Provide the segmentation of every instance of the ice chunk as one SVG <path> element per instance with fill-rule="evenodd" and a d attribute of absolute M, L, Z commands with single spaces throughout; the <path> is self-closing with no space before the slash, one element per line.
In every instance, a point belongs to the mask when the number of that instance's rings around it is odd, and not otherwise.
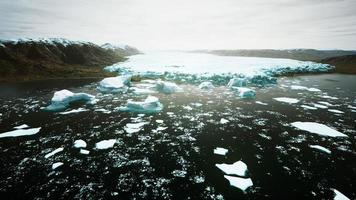
<path fill-rule="evenodd" d="M 226 155 L 228 152 L 228 150 L 224 148 L 218 147 L 217 146 L 214 150 L 214 154 L 221 155 Z"/>
<path fill-rule="evenodd" d="M 14 127 L 14 129 L 23 129 L 28 128 L 30 127 L 26 124 L 24 124 Z"/>
<path fill-rule="evenodd" d="M 83 112 L 88 111 L 88 109 L 80 108 L 76 109 L 74 109 L 69 111 L 63 112 L 58 113 L 60 114 L 64 114 L 62 115 L 66 114 L 69 114 Z"/>
<path fill-rule="evenodd" d="M 133 133 L 139 132 L 142 128 L 145 125 L 149 123 L 147 122 L 140 122 L 138 123 L 130 123 L 126 124 L 126 126 L 124 128 L 125 131 L 130 134 Z"/>
<path fill-rule="evenodd" d="M 128 101 L 126 106 L 125 107 L 121 107 L 117 108 L 121 111 L 124 111 L 142 113 L 155 113 L 159 112 L 163 109 L 163 105 L 160 103 L 158 98 L 153 96 L 149 96 L 142 102 L 132 101 Z"/>
<path fill-rule="evenodd" d="M 0 134 L 0 138 L 11 137 L 27 136 L 36 134 L 40 131 L 41 127 L 37 127 L 39 128 L 22 129 L 15 130 L 7 132 L 2 133 Z"/>
<path fill-rule="evenodd" d="M 229 122 L 230 121 L 223 118 L 221 118 L 220 122 L 221 124 L 225 124 Z"/>
<path fill-rule="evenodd" d="M 86 148 L 87 144 L 84 140 L 78 139 L 80 140 L 77 140 L 75 141 L 73 146 L 76 148 Z"/>
<path fill-rule="evenodd" d="M 289 103 L 290 104 L 294 104 L 299 102 L 299 100 L 294 98 L 283 97 L 279 97 L 277 98 L 272 98 L 275 100 L 281 102 Z"/>
<path fill-rule="evenodd" d="M 256 92 L 252 89 L 247 88 L 243 87 L 232 87 L 232 89 L 236 90 L 238 92 L 238 96 L 241 98 L 255 98 L 256 94 Z"/>
<path fill-rule="evenodd" d="M 291 88 L 293 90 L 306 90 L 312 92 L 321 92 L 321 90 L 316 88 L 310 88 L 303 86 L 296 85 L 292 85 Z"/>
<path fill-rule="evenodd" d="M 232 87 L 243 87 L 247 86 L 247 79 L 245 78 L 234 78 L 230 79 L 230 80 L 227 86 L 227 87 L 231 88 Z"/>
<path fill-rule="evenodd" d="M 126 76 L 121 76 L 105 78 L 101 81 L 100 82 L 98 87 L 97 88 L 100 92 L 107 93 L 115 93 L 126 92 L 128 89 L 129 84 L 130 86 L 131 76 L 125 75 Z"/>
<path fill-rule="evenodd" d="M 301 105 L 302 108 L 312 110 L 317 110 L 317 108 L 315 107 L 310 106 L 306 105 Z"/>
<path fill-rule="evenodd" d="M 313 103 L 314 107 L 323 109 L 327 109 L 328 107 L 320 104 L 314 103 L 314 105 Z"/>
<path fill-rule="evenodd" d="M 253 183 L 251 178 L 246 178 L 236 177 L 232 176 L 224 175 L 224 179 L 225 177 L 229 182 L 231 186 L 236 187 L 244 191 L 248 188 L 254 185 L 253 184 Z"/>
<path fill-rule="evenodd" d="M 64 150 L 65 149 L 61 147 L 59 148 L 58 148 L 53 151 L 49 153 L 44 156 L 46 159 Z"/>
<path fill-rule="evenodd" d="M 329 127 L 325 125 L 314 122 L 292 122 L 291 125 L 301 130 L 308 131 L 308 132 L 318 134 L 323 136 L 338 137 L 348 137 L 348 136 L 340 132 Z"/>
<path fill-rule="evenodd" d="M 226 174 L 231 175 L 246 176 L 247 170 L 247 166 L 244 162 L 240 161 L 238 161 L 232 164 L 216 164 L 215 166 L 219 168 L 221 170 Z"/>
<path fill-rule="evenodd" d="M 161 92 L 162 93 L 169 94 L 182 91 L 182 89 L 175 84 L 176 83 L 161 81 L 159 81 L 156 83 L 156 87 L 157 91 Z"/>
<path fill-rule="evenodd" d="M 332 188 L 332 189 L 334 192 L 335 193 L 334 200 L 351 200 L 339 191 L 335 189 Z"/>
<path fill-rule="evenodd" d="M 328 149 L 319 145 L 310 145 L 311 148 L 317 149 L 328 154 L 331 154 L 331 151 Z"/>
<path fill-rule="evenodd" d="M 269 104 L 259 101 L 254 102 L 257 104 L 263 105 L 267 105 Z"/>
<path fill-rule="evenodd" d="M 80 149 L 80 154 L 88 155 L 90 152 L 90 151 L 84 149 Z"/>
<path fill-rule="evenodd" d="M 58 91 L 55 92 L 50 105 L 45 108 L 45 110 L 50 111 L 59 111 L 64 110 L 68 107 L 69 107 L 71 103 L 76 102 L 81 102 L 79 101 L 87 102 L 91 103 L 91 102 L 95 101 L 95 97 L 92 95 L 85 93 L 74 93 L 68 90 L 64 90 L 66 89 Z"/>
<path fill-rule="evenodd" d="M 145 88 L 131 87 L 130 90 L 130 92 L 132 92 L 137 95 L 151 94 L 156 92 L 149 89 Z"/>
<path fill-rule="evenodd" d="M 198 87 L 203 90 L 211 90 L 215 88 L 213 84 L 211 82 L 207 81 L 203 82 L 198 86 Z"/>
<path fill-rule="evenodd" d="M 329 112 L 331 112 L 339 114 L 343 114 L 345 112 L 335 109 L 328 109 Z"/>
<path fill-rule="evenodd" d="M 95 147 L 96 145 L 96 149 L 102 150 L 112 148 L 116 142 L 116 139 L 109 139 L 107 140 L 103 140 L 97 143 L 96 143 Z"/>
<path fill-rule="evenodd" d="M 55 162 L 57 163 L 53 163 L 52 166 L 52 170 L 54 170 L 59 167 L 63 165 L 65 163 L 61 162 Z"/>

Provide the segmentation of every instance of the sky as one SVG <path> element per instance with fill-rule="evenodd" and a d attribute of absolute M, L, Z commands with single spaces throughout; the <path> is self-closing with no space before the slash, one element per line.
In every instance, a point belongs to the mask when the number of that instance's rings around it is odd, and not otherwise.
<path fill-rule="evenodd" d="M 0 38 L 5 39 L 51 37 L 61 37 L 74 40 L 82 40 L 102 44 L 106 42 L 131 45 L 143 50 L 154 50 L 175 49 L 182 50 L 205 49 L 273 49 L 307 48 L 326 49 L 356 49 L 356 0 L 199 0 L 44 0 L 0 0 Z"/>

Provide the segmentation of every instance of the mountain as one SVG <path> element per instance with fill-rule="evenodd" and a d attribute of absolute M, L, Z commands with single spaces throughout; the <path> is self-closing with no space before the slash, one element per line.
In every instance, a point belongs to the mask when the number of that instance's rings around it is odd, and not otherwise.
<path fill-rule="evenodd" d="M 125 60 L 127 56 L 139 53 L 137 49 L 130 47 L 123 49 L 111 49 L 105 48 L 90 42 L 75 41 L 59 38 L 52 38 L 48 39 L 30 39 L 8 40 L 0 40 L 0 80 L 29 80 L 36 79 L 59 78 L 84 77 L 98 77 L 107 76 L 108 72 L 102 71 L 103 67 Z"/>
<path fill-rule="evenodd" d="M 137 49 L 137 48 L 122 44 L 116 44 L 106 43 L 100 46 L 102 47 L 102 48 L 113 51 L 119 54 L 119 55 L 128 56 L 138 54 L 142 53 Z"/>
<path fill-rule="evenodd" d="M 239 50 L 203 50 L 199 52 L 209 53 L 217 55 L 226 56 L 237 56 L 256 57 L 279 58 L 283 58 L 299 60 L 306 61 L 317 61 L 323 59 L 348 55 L 352 55 L 356 54 L 356 51 L 331 50 L 326 50 L 304 49 L 294 49 L 284 50 L 262 49 L 250 50 L 244 49 Z"/>
<path fill-rule="evenodd" d="M 328 58 L 320 60 L 318 62 L 332 65 L 336 67 L 336 72 L 340 73 L 355 74 L 356 74 L 356 55 L 348 55 L 344 56 L 341 56 Z"/>

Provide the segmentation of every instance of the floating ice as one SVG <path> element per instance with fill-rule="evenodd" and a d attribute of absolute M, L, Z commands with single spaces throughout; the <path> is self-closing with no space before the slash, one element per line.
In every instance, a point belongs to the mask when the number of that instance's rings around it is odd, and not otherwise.
<path fill-rule="evenodd" d="M 306 109 L 313 110 L 317 110 L 317 107 L 307 106 L 309 105 L 301 105 L 301 107 Z"/>
<path fill-rule="evenodd" d="M 173 176 L 177 177 L 181 177 L 182 178 L 186 176 L 187 172 L 183 170 L 174 170 L 172 173 Z"/>
<path fill-rule="evenodd" d="M 269 104 L 259 101 L 255 101 L 256 104 L 264 105 L 268 105 Z"/>
<path fill-rule="evenodd" d="M 75 141 L 73 146 L 76 148 L 86 148 L 87 144 L 85 141 L 80 139 L 81 140 L 77 140 Z"/>
<path fill-rule="evenodd" d="M 64 114 L 62 115 L 66 114 L 69 114 L 83 112 L 88 111 L 88 109 L 80 108 L 76 109 L 75 109 L 68 111 L 58 113 L 60 114 Z"/>
<path fill-rule="evenodd" d="M 328 102 L 322 101 L 318 101 L 319 104 L 322 104 L 326 106 L 331 106 L 329 107 L 334 106 L 336 106 Z"/>
<path fill-rule="evenodd" d="M 279 97 L 277 98 L 272 98 L 275 100 L 281 102 L 289 103 L 290 104 L 294 104 L 299 102 L 299 100 L 294 98 L 283 97 Z"/>
<path fill-rule="evenodd" d="M 351 200 L 339 191 L 335 189 L 331 188 L 334 192 L 335 193 L 334 200 Z"/>
<path fill-rule="evenodd" d="M 238 161 L 232 164 L 216 164 L 215 166 L 219 168 L 221 170 L 226 174 L 231 175 L 246 176 L 247 170 L 247 166 L 244 162 L 240 161 Z"/>
<path fill-rule="evenodd" d="M 325 125 L 313 122 L 295 122 L 291 123 L 291 125 L 299 129 L 324 136 L 337 137 L 348 137 L 348 136 L 340 132 L 329 127 Z"/>
<path fill-rule="evenodd" d="M 343 114 L 345 112 L 335 109 L 328 109 L 329 112 L 331 112 L 339 114 Z"/>
<path fill-rule="evenodd" d="M 224 175 L 224 179 L 225 178 L 229 181 L 230 185 L 238 188 L 244 191 L 248 188 L 254 185 L 253 184 L 253 183 L 251 178 L 246 178 L 236 177 L 232 176 Z"/>
<path fill-rule="evenodd" d="M 61 162 L 55 162 L 57 163 L 53 163 L 52 166 L 52 170 L 54 170 L 59 167 L 63 165 L 65 163 Z"/>
<path fill-rule="evenodd" d="M 64 150 L 65 149 L 61 147 L 59 148 L 58 148 L 53 151 L 49 153 L 44 156 L 46 159 Z"/>
<path fill-rule="evenodd" d="M 22 129 L 15 130 L 7 132 L 2 133 L 0 134 L 0 138 L 11 137 L 27 136 L 36 134 L 40 131 L 41 127 L 37 127 L 39 128 Z"/>
<path fill-rule="evenodd" d="M 84 149 L 80 149 L 80 154 L 88 155 L 90 152 L 90 151 Z"/>
<path fill-rule="evenodd" d="M 14 129 L 23 129 L 28 128 L 30 127 L 26 124 L 24 124 L 14 127 Z"/>
<path fill-rule="evenodd" d="M 234 78 L 230 79 L 230 80 L 227 86 L 227 87 L 231 88 L 232 87 L 243 87 L 247 86 L 247 79 L 245 78 Z"/>
<path fill-rule="evenodd" d="M 223 118 L 221 118 L 220 122 L 221 124 L 225 124 L 229 122 L 230 121 Z"/>
<path fill-rule="evenodd" d="M 228 152 L 228 150 L 224 148 L 218 147 L 217 146 L 214 150 L 214 154 L 221 155 L 226 155 Z"/>
<path fill-rule="evenodd" d="M 138 123 L 130 123 L 126 124 L 126 126 L 124 128 L 125 131 L 130 134 L 133 133 L 139 132 L 142 128 L 145 125 L 149 123 L 147 122 L 140 122 Z"/>
<path fill-rule="evenodd" d="M 116 139 L 110 139 L 108 140 L 103 140 L 97 143 L 96 142 L 95 148 L 96 146 L 96 149 L 102 150 L 112 148 L 116 142 Z"/>
<path fill-rule="evenodd" d="M 314 107 L 323 109 L 327 109 L 328 107 L 320 104 L 314 103 L 314 105 L 313 103 Z"/>
<path fill-rule="evenodd" d="M 161 92 L 162 93 L 169 94 L 182 91 L 182 88 L 178 87 L 175 83 L 171 82 L 161 81 L 157 81 L 156 86 L 157 91 Z"/>
<path fill-rule="evenodd" d="M 311 148 L 317 149 L 328 154 L 331 154 L 331 151 L 328 149 L 319 145 L 310 145 Z"/>
<path fill-rule="evenodd" d="M 97 88 L 100 92 L 107 93 L 115 93 L 126 92 L 128 89 L 129 84 L 130 86 L 131 76 L 125 75 L 126 76 L 121 76 L 105 78 L 101 81 L 100 82 L 98 87 Z"/>
<path fill-rule="evenodd" d="M 163 109 L 163 105 L 160 103 L 158 98 L 153 96 L 149 96 L 142 102 L 132 101 L 128 101 L 126 106 L 125 107 L 121 107 L 117 108 L 121 111 L 124 111 L 142 113 L 155 113 L 159 112 Z"/>
<path fill-rule="evenodd" d="M 296 85 L 292 85 L 291 88 L 293 90 L 306 90 L 312 92 L 321 92 L 321 90 L 316 88 L 310 88 L 303 86 Z"/>
<path fill-rule="evenodd" d="M 337 100 L 338 98 L 337 97 L 333 97 L 328 95 L 322 95 L 319 97 L 327 99 Z"/>
<path fill-rule="evenodd" d="M 69 107 L 71 103 L 76 102 L 81 102 L 79 101 L 87 102 L 91 103 L 95 101 L 95 97 L 92 95 L 85 93 L 74 93 L 68 90 L 63 89 L 65 90 L 56 91 L 51 101 L 51 105 L 47 106 L 45 109 L 45 110 L 50 111 L 59 111 L 64 110 L 68 107 Z"/>
<path fill-rule="evenodd" d="M 203 90 L 211 90 L 215 88 L 213 84 L 211 82 L 207 81 L 200 83 L 198 87 Z"/>
<path fill-rule="evenodd" d="M 132 92 L 137 95 L 142 95 L 155 93 L 156 92 L 149 89 L 145 88 L 132 87 L 128 90 L 131 92 Z"/>
<path fill-rule="evenodd" d="M 238 96 L 241 98 L 255 98 L 256 94 L 255 90 L 243 87 L 232 87 L 232 89 L 236 90 L 238 92 Z"/>

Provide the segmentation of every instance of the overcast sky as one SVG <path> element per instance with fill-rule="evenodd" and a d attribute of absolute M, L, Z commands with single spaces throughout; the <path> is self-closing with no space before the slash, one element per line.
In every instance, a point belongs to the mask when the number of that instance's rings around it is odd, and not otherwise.
<path fill-rule="evenodd" d="M 246 48 L 307 48 L 330 49 L 356 49 L 356 0 L 200 0 L 63 0 L 0 0 L 0 38 L 6 39 L 24 37 L 62 37 L 70 39 L 91 41 L 100 44 L 105 42 L 124 43 L 143 49 L 237 49 Z"/>

